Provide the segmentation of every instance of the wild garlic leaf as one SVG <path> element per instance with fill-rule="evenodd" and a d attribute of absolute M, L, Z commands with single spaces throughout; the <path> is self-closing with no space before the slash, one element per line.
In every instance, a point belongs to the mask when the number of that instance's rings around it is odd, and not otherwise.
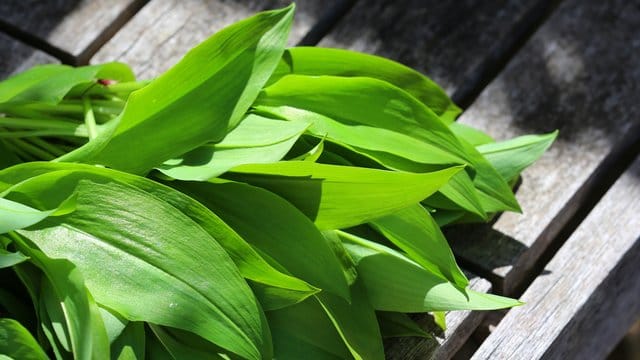
<path fill-rule="evenodd" d="M 312 47 L 294 47 L 286 50 L 278 67 L 269 81 L 269 85 L 288 74 L 310 75 L 314 76 L 327 75 L 349 77 L 369 77 L 385 81 L 406 91 L 431 109 L 445 122 L 452 122 L 461 111 L 438 85 L 428 78 L 415 70 L 389 59 L 373 55 L 340 49 Z"/>
<path fill-rule="evenodd" d="M 115 181 L 133 186 L 166 203 L 191 219 L 214 238 L 220 244 L 235 263 L 243 277 L 266 285 L 308 293 L 316 290 L 301 280 L 278 271 L 269 264 L 243 239 L 217 216 L 204 206 L 188 196 L 156 182 L 145 178 L 117 171 L 89 165 L 66 163 L 33 162 L 26 164 L 22 164 L 0 172 L 0 191 L 6 191 L 11 185 L 28 179 L 35 176 L 57 171 L 73 172 L 76 178 L 93 179 L 100 182 Z M 59 196 L 64 196 L 64 191 L 39 200 L 48 202 L 52 206 L 63 199 Z"/>
<path fill-rule="evenodd" d="M 66 201 L 62 203 L 57 207 L 51 210 L 43 211 L 32 208 L 21 203 L 9 200 L 5 198 L 0 198 L 0 234 L 6 233 L 12 231 L 30 226 L 39 222 L 49 216 L 62 215 L 73 211 L 75 204 L 74 198 L 70 198 Z"/>
<path fill-rule="evenodd" d="M 466 163 L 464 150 L 447 126 L 433 111 L 400 88 L 381 80 L 364 77 L 354 77 L 287 75 L 263 90 L 255 103 L 257 110 L 264 109 L 287 118 L 287 112 L 291 108 L 304 110 L 324 116 L 317 119 L 309 118 L 314 122 L 309 131 L 314 132 L 314 127 L 318 127 L 315 133 L 331 139 L 335 136 L 338 141 L 349 145 L 367 149 L 395 153 L 387 149 L 392 148 L 407 155 L 408 159 L 413 160 L 413 156 L 432 156 L 434 160 L 420 161 L 427 163 L 448 164 L 455 163 L 462 164 Z M 387 141 L 381 135 L 370 138 L 357 135 L 355 129 L 370 132 L 395 133 L 393 141 L 382 148 L 376 143 Z M 407 146 L 418 147 L 422 143 L 430 149 L 431 153 L 403 150 L 402 144 L 409 137 L 415 139 Z M 298 118 L 299 113 L 293 113 Z"/>
<path fill-rule="evenodd" d="M 520 305 L 519 301 L 494 295 L 476 292 L 469 289 L 464 290 L 447 281 L 416 263 L 398 252 L 384 246 L 350 234 L 339 232 L 340 236 L 345 242 L 345 246 L 357 264 L 357 268 L 359 276 L 365 286 L 370 302 L 376 310 L 412 313 L 417 312 L 459 310 L 485 310 L 505 308 Z"/>
<path fill-rule="evenodd" d="M 31 69 L 0 82 L 0 103 L 12 102 L 13 103 L 35 101 L 55 104 L 59 102 L 70 90 L 79 85 L 91 86 L 99 79 L 110 79 L 124 82 L 134 80 L 133 72 L 125 63 L 112 62 L 98 65 L 83 66 L 75 68 L 70 66 L 53 64 L 36 66 Z"/>
<path fill-rule="evenodd" d="M 432 194 L 445 184 L 453 175 L 463 168 L 455 167 L 433 172 L 420 174 L 397 172 L 355 167 L 330 165 L 303 161 L 284 161 L 271 164 L 244 165 L 234 168 L 226 177 L 267 189 L 283 197 L 295 206 L 314 222 L 319 229 L 332 229 L 359 225 L 379 217 L 390 214 L 402 208 L 418 202 Z"/>
<path fill-rule="evenodd" d="M 319 293 L 316 297 L 355 359 L 367 360 L 384 359 L 384 350 L 381 336 L 374 309 L 368 300 L 366 290 L 361 282 L 356 281 L 351 287 L 350 303 L 329 293 Z"/>
<path fill-rule="evenodd" d="M 77 194 L 77 210 L 67 215 L 48 219 L 19 233 L 36 244 L 48 256 L 67 259 L 75 264 L 84 276 L 87 287 L 98 303 L 113 310 L 131 321 L 145 321 L 181 328 L 195 333 L 242 357 L 255 359 L 271 355 L 270 334 L 264 332 L 260 307 L 233 262 L 212 236 L 190 218 L 167 203 L 135 187 L 105 178 L 92 178 L 85 174 L 66 171 L 57 171 L 34 177 L 11 188 L 15 196 L 26 197 L 32 200 L 54 198 L 57 194 L 73 192 Z"/>
<path fill-rule="evenodd" d="M 463 288 L 468 285 L 468 280 L 459 267 L 447 242 L 439 227 L 430 215 L 421 205 L 415 204 L 384 217 L 372 221 L 371 226 L 377 230 L 393 243 L 406 253 L 408 257 L 430 271 Z"/>
<path fill-rule="evenodd" d="M 315 287 L 349 300 L 349 290 L 340 263 L 313 223 L 292 205 L 280 197 L 266 190 L 242 183 L 226 182 L 207 183 L 185 182 L 172 182 L 171 186 L 199 200 L 210 209 L 221 216 L 222 220 L 234 229 L 244 239 L 273 259 L 290 273 Z"/>
<path fill-rule="evenodd" d="M 2 318 L 0 321 L 0 354 L 6 355 L 10 359 L 39 360 L 46 360 L 48 357 L 30 332 L 16 320 L 8 318 Z"/>
<path fill-rule="evenodd" d="M 235 166 L 258 163 L 270 163 L 278 161 L 283 158 L 309 125 L 301 122 L 291 122 L 271 119 L 250 113 L 240 123 L 237 127 L 229 132 L 222 141 L 201 146 L 177 158 L 166 161 L 158 167 L 161 172 L 175 179 L 184 180 L 197 180 L 204 181 L 219 176 Z"/>
<path fill-rule="evenodd" d="M 263 12 L 225 28 L 188 52 L 180 62 L 148 85 L 132 93 L 121 115 L 109 123 L 97 137 L 82 147 L 60 158 L 59 161 L 80 162 L 103 165 L 136 174 L 143 174 L 167 160 L 175 158 L 208 142 L 222 141 L 227 132 L 238 125 L 275 68 L 282 54 L 290 28 L 294 6 L 283 9 Z M 133 145 L 137 151 L 131 151 Z"/>
<path fill-rule="evenodd" d="M 40 301 L 44 301 L 48 296 L 49 306 L 47 313 L 51 316 L 51 311 L 55 310 L 56 319 L 50 318 L 58 323 L 57 334 L 66 347 L 64 348 L 73 352 L 75 358 L 82 359 L 97 358 L 109 353 L 109 343 L 105 327 L 96 302 L 87 286 L 84 274 L 80 268 L 63 257 L 49 255 L 37 245 L 31 242 L 28 236 L 14 236 L 14 243 L 21 252 L 30 257 L 30 261 L 38 267 L 44 275 L 41 281 Z"/>
<path fill-rule="evenodd" d="M 20 252 L 10 252 L 4 249 L 0 248 L 0 269 L 11 267 L 15 265 L 25 261 L 29 259 L 29 257 L 24 255 Z"/>
<path fill-rule="evenodd" d="M 525 135 L 504 141 L 484 144 L 477 147 L 478 151 L 493 165 L 501 176 L 509 183 L 513 180 L 527 167 L 535 162 L 551 145 L 559 132 L 555 131 L 544 135 Z"/>

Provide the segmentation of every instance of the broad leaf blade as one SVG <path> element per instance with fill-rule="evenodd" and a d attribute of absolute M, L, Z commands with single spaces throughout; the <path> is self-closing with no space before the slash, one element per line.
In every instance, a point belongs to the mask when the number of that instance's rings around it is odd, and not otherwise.
<path fill-rule="evenodd" d="M 291 148 L 300 135 L 304 132 L 308 125 L 300 122 L 288 122 L 270 119 L 250 113 L 237 127 L 227 134 L 221 142 L 204 145 L 177 158 L 168 161 L 158 167 L 161 172 L 175 179 L 184 180 L 206 180 L 219 176 L 232 168 L 240 165 L 258 163 L 269 163 L 281 160 Z"/>
<path fill-rule="evenodd" d="M 330 75 L 348 77 L 370 77 L 388 82 L 402 89 L 410 94 L 430 108 L 446 122 L 452 121 L 461 111 L 438 85 L 428 78 L 416 71 L 399 63 L 378 56 L 340 49 L 336 49 L 312 47 L 295 47 L 286 50 L 280 63 L 270 83 L 274 82 L 286 74 L 313 75 L 313 76 Z"/>
<path fill-rule="evenodd" d="M 407 256 L 428 270 L 440 276 L 463 288 L 468 285 L 468 280 L 457 265 L 452 252 L 444 236 L 436 223 L 425 209 L 417 204 L 401 210 L 393 214 L 372 221 L 371 225 L 384 235 L 394 244 L 407 253 Z"/>
<path fill-rule="evenodd" d="M 551 145 L 557 136 L 558 132 L 557 131 L 543 135 L 527 135 L 500 142 L 484 144 L 477 147 L 478 151 L 493 165 L 501 176 L 508 182 L 513 180 L 527 167 L 536 161 Z"/>
<path fill-rule="evenodd" d="M 39 225 L 20 232 L 33 241 L 47 254 L 54 257 L 65 257 L 77 265 L 85 277 L 87 286 L 99 303 L 118 312 L 131 321 L 149 321 L 192 331 L 229 350 L 247 358 L 259 358 L 270 354 L 269 334 L 263 332 L 260 307 L 232 261 L 216 241 L 192 220 L 166 203 L 134 187 L 113 182 L 100 182 L 60 171 L 34 177 L 13 188 L 14 192 L 37 199 L 50 197 L 52 193 L 75 191 L 78 195 L 77 211 L 63 217 L 49 219 Z M 118 279 L 117 286 L 113 286 L 113 278 Z M 131 294 L 136 294 L 136 301 L 132 301 Z M 190 241 L 184 241 L 186 235 Z"/>
<path fill-rule="evenodd" d="M 272 258 L 290 273 L 314 286 L 345 298 L 349 299 L 349 291 L 338 260 L 312 222 L 284 199 L 263 189 L 245 184 L 231 182 L 217 183 L 173 182 L 172 186 L 198 199 L 216 213 L 250 243 Z"/>
<path fill-rule="evenodd" d="M 167 160 L 179 156 L 208 142 L 221 140 L 227 132 L 238 124 L 277 64 L 284 48 L 289 30 L 293 13 L 293 5 L 284 9 L 264 12 L 227 27 L 193 49 L 176 65 L 146 87 L 132 93 L 122 114 L 95 139 L 77 150 L 64 156 L 58 160 L 98 164 L 133 173 L 143 174 Z M 137 150 L 131 153 L 132 144 Z"/>
<path fill-rule="evenodd" d="M 227 176 L 235 180 L 246 182 L 269 190 L 285 198 L 311 219 L 321 229 L 333 229 L 358 225 L 379 217 L 390 214 L 402 208 L 420 201 L 432 194 L 445 184 L 453 175 L 463 168 L 456 167 L 429 173 L 417 174 L 321 164 L 303 161 L 286 161 L 272 164 L 258 165 L 246 165 L 235 168 Z"/>
<path fill-rule="evenodd" d="M 38 343 L 29 332 L 18 322 L 12 319 L 4 318 L 0 320 L 0 353 L 8 356 L 13 359 L 36 360 L 44 360 L 49 359 Z"/>
<path fill-rule="evenodd" d="M 489 294 L 479 293 L 472 290 L 462 290 L 439 276 L 434 274 L 397 252 L 383 246 L 349 234 L 341 233 L 346 247 L 356 262 L 359 276 L 366 288 L 371 303 L 376 310 L 400 312 L 417 312 L 459 310 L 484 310 L 506 308 L 520 305 L 520 301 Z"/>

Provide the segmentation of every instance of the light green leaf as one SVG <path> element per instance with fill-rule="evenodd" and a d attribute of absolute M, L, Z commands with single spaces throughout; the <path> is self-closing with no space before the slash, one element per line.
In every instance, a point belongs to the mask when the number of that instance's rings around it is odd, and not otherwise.
<path fill-rule="evenodd" d="M 445 238 L 437 224 L 426 210 L 419 205 L 415 204 L 392 214 L 372 221 L 371 225 L 399 248 L 406 252 L 408 257 L 432 273 L 437 274 L 460 287 L 465 288 L 468 284 L 468 280 L 457 265 L 453 254 Z"/>
<path fill-rule="evenodd" d="M 10 252 L 0 248 L 0 269 L 10 267 L 25 261 L 30 258 L 19 252 Z"/>
<path fill-rule="evenodd" d="M 58 171 L 34 177 L 12 188 L 14 194 L 33 199 L 52 199 L 62 193 L 74 191 L 78 197 L 76 212 L 62 217 L 47 219 L 38 226 L 20 231 L 50 256 L 68 258 L 81 270 L 86 280 L 87 287 L 101 305 L 112 309 L 131 321 L 148 321 L 192 331 L 230 351 L 247 358 L 271 356 L 269 332 L 264 332 L 259 305 L 228 255 L 213 238 L 191 219 L 165 202 L 137 188 L 104 179 L 91 179 L 80 172 Z M 135 302 L 130 295 L 135 293 Z"/>
<path fill-rule="evenodd" d="M 414 157 L 428 157 L 427 160 L 420 158 L 422 163 L 437 164 L 466 163 L 466 153 L 446 124 L 429 108 L 401 89 L 381 80 L 362 77 L 351 77 L 288 75 L 262 91 L 256 102 L 255 106 L 258 111 L 267 111 L 287 119 L 304 116 L 297 109 L 320 115 L 323 117 L 308 115 L 304 120 L 312 122 L 311 132 L 348 145 L 370 150 L 385 151 L 394 154 L 390 149 L 410 160 Z M 429 149 L 432 153 L 403 150 L 402 141 L 407 141 L 411 149 Z M 389 141 L 380 135 L 393 136 Z M 358 136 L 357 130 L 367 132 Z"/>
<path fill-rule="evenodd" d="M 44 360 L 48 359 L 45 353 L 27 329 L 26 329 L 18 322 L 12 319 L 2 318 L 0 321 L 0 353 L 10 358 L 25 360 Z"/>
<path fill-rule="evenodd" d="M 84 66 L 75 68 L 70 66 L 53 64 L 36 66 L 27 71 L 16 75 L 0 83 L 0 103 L 11 102 L 39 101 L 50 103 L 57 103 L 74 87 L 82 84 L 91 83 L 95 84 L 96 80 L 101 78 L 122 81 L 134 81 L 134 75 L 130 68 L 122 63 L 113 62 L 97 65 Z M 0 109 L 4 105 L 0 104 Z"/>
<path fill-rule="evenodd" d="M 283 197 L 297 207 L 321 229 L 331 229 L 354 226 L 391 213 L 422 200 L 432 194 L 445 184 L 456 173 L 463 167 L 456 167 L 429 173 L 417 174 L 322 164 L 303 161 L 287 161 L 278 163 L 259 165 L 245 165 L 235 168 L 227 176 L 232 179 L 249 183 L 269 190 Z"/>
<path fill-rule="evenodd" d="M 31 258 L 31 262 L 37 266 L 46 276 L 41 283 L 41 299 L 51 321 L 54 325 L 54 330 L 65 350 L 72 350 L 74 358 L 81 359 L 95 358 L 109 353 L 109 344 L 104 324 L 97 305 L 85 284 L 84 274 L 71 262 L 59 256 L 49 256 L 36 245 L 19 236 L 13 236 L 16 247 L 23 253 Z"/>
<path fill-rule="evenodd" d="M 312 222 L 293 206 L 280 197 L 263 189 L 240 183 L 226 182 L 214 183 L 174 182 L 170 184 L 177 189 L 199 200 L 210 209 L 221 216 L 222 220 L 233 228 L 244 239 L 273 259 L 291 274 L 316 287 L 348 299 L 349 295 L 348 286 L 342 272 L 340 263 Z"/>
<path fill-rule="evenodd" d="M 84 162 L 103 165 L 132 173 L 143 174 L 167 160 L 177 157 L 206 143 L 221 140 L 229 130 L 235 128 L 251 105 L 276 66 L 282 54 L 290 27 L 294 7 L 292 5 L 284 9 L 264 12 L 236 23 L 220 31 L 187 53 L 180 62 L 147 86 L 132 93 L 121 115 L 113 121 L 94 139 L 84 146 L 60 158 L 60 161 Z M 130 151 L 133 143 L 137 151 Z"/>
<path fill-rule="evenodd" d="M 204 145 L 177 158 L 168 161 L 158 167 L 161 172 L 175 179 L 184 180 L 206 180 L 219 176 L 233 167 L 245 164 L 262 163 L 269 163 L 281 160 L 308 126 L 301 122 L 289 122 L 271 119 L 250 113 L 237 127 L 227 134 L 221 142 Z"/>
<path fill-rule="evenodd" d="M 508 182 L 513 180 L 527 167 L 535 162 L 551 145 L 559 132 L 555 131 L 544 135 L 527 135 L 500 142 L 484 144 L 477 147 L 478 151 L 493 165 L 501 176 Z"/>
<path fill-rule="evenodd" d="M 218 217 L 203 205 L 186 195 L 148 179 L 133 175 L 103 168 L 81 164 L 32 162 L 27 164 L 18 165 L 4 171 L 0 171 L 0 191 L 6 190 L 11 184 L 26 180 L 32 177 L 55 171 L 64 171 L 75 172 L 78 178 L 93 178 L 100 182 L 115 180 L 141 189 L 156 198 L 167 203 L 178 211 L 189 217 L 217 241 L 232 259 L 244 277 L 268 286 L 278 287 L 285 290 L 301 291 L 306 294 L 317 291 L 301 280 L 282 273 L 266 262 L 253 248 Z M 65 192 L 60 192 L 47 199 L 54 204 L 59 201 L 58 197 Z"/>
<path fill-rule="evenodd" d="M 388 59 L 373 55 L 340 49 L 309 47 L 294 47 L 286 50 L 280 63 L 269 83 L 273 83 L 284 75 L 293 74 L 318 76 L 323 75 L 330 75 L 348 77 L 370 77 L 388 82 L 406 91 L 431 109 L 446 122 L 451 122 L 461 111 L 438 85 L 428 78 L 413 69 Z"/>
<path fill-rule="evenodd" d="M 423 202 L 426 205 L 433 208 L 456 210 L 461 209 L 477 216 L 478 220 L 486 220 L 487 216 L 478 197 L 478 193 L 474 185 L 473 181 L 466 172 L 459 172 L 452 177 L 452 179 L 435 194 Z"/>
<path fill-rule="evenodd" d="M 49 216 L 62 215 L 73 211 L 75 205 L 73 197 L 71 198 L 54 209 L 46 211 L 41 211 L 30 207 L 20 203 L 3 198 L 0 198 L 0 234 L 5 233 L 30 226 L 39 222 Z"/>
<path fill-rule="evenodd" d="M 448 125 L 451 130 L 457 137 L 462 139 L 474 146 L 478 147 L 477 146 L 490 143 L 495 142 L 495 140 L 487 134 L 477 129 L 467 125 L 458 122 L 454 122 Z"/>
<path fill-rule="evenodd" d="M 481 293 L 468 289 L 464 291 L 397 252 L 389 248 L 340 231 L 341 238 L 346 241 L 345 246 L 356 262 L 359 276 L 366 288 L 371 303 L 376 310 L 402 312 L 416 312 L 462 310 L 486 310 L 513 307 L 521 304 L 519 301 L 494 295 Z"/>

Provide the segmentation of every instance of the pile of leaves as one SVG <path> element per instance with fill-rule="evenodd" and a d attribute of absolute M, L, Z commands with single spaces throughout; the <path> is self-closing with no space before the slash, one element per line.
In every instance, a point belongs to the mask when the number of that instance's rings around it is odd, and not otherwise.
<path fill-rule="evenodd" d="M 431 312 L 440 324 L 448 310 L 507 308 L 520 304 L 516 300 L 467 290 L 468 281 L 456 262 L 439 226 L 457 222 L 485 221 L 499 211 L 520 211 L 511 187 L 521 171 L 544 152 L 556 135 L 526 136 L 502 142 L 454 121 L 460 110 L 435 83 L 412 69 L 380 57 L 336 49 L 284 48 L 293 14 L 293 7 L 264 12 L 229 26 L 190 51 L 179 63 L 154 81 L 138 82 L 125 64 L 113 63 L 75 68 L 61 65 L 42 65 L 0 82 L 0 353 L 15 359 L 113 358 L 372 359 L 384 359 L 383 337 L 428 335 L 405 314 Z"/>

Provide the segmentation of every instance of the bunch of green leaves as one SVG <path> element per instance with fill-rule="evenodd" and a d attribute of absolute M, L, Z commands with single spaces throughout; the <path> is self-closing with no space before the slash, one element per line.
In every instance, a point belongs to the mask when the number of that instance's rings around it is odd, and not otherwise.
<path fill-rule="evenodd" d="M 526 136 L 498 143 L 484 133 L 453 121 L 460 112 L 438 85 L 412 69 L 380 57 L 336 49 L 284 48 L 294 12 L 292 7 L 264 12 L 229 26 L 188 52 L 182 61 L 153 81 L 137 82 L 126 64 L 113 63 L 75 68 L 55 64 L 38 67 L 0 82 L 0 353 L 13 358 L 237 358 L 383 359 L 383 337 L 427 335 L 405 313 L 433 312 L 440 320 L 443 311 L 496 309 L 519 305 L 518 301 L 467 289 L 468 280 L 457 264 L 439 227 L 447 223 L 485 220 L 498 211 L 520 211 L 510 185 L 551 143 L 556 135 Z"/>

